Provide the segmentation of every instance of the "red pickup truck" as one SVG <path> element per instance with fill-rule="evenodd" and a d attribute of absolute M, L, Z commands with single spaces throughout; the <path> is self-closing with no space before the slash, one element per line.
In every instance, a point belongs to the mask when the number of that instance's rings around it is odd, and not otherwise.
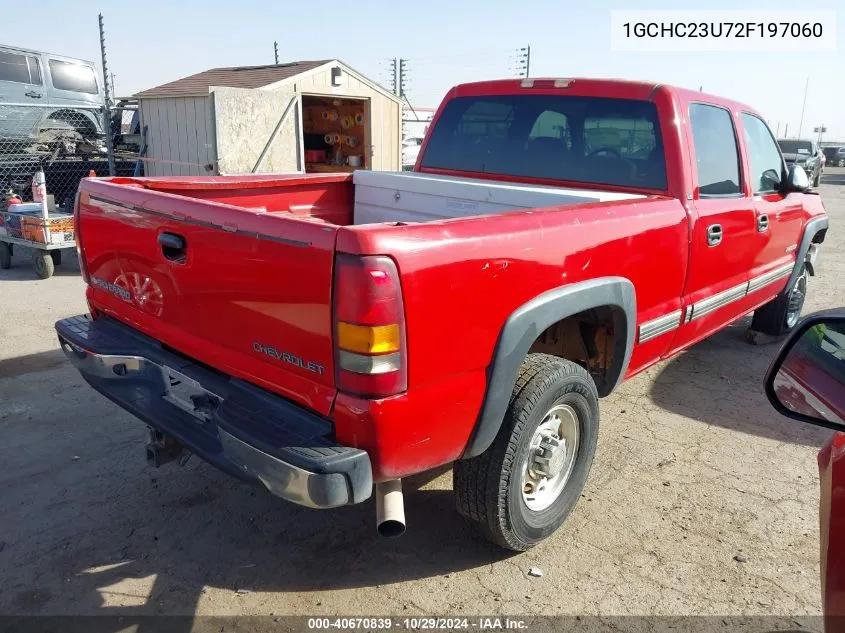
<path fill-rule="evenodd" d="M 389 536 L 405 530 L 400 478 L 453 462 L 456 508 L 494 542 L 514 550 L 527 549 L 559 528 L 580 496 L 593 459 L 599 424 L 599 401 L 621 382 L 753 311 L 753 328 L 778 336 L 794 327 L 829 219 L 800 166 L 788 168 L 767 125 L 755 110 L 732 101 L 659 84 L 589 79 L 528 79 L 476 83 L 454 87 L 439 107 L 412 173 L 84 179 L 74 214 L 90 314 L 57 322 L 60 345 L 91 386 L 150 425 L 147 458 L 156 465 L 194 453 L 233 475 L 262 483 L 273 495 L 318 509 L 362 502 L 376 492 L 378 529 Z"/>

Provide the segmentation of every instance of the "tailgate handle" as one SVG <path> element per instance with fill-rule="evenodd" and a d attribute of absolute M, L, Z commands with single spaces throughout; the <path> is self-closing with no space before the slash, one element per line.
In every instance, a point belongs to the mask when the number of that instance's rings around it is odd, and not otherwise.
<path fill-rule="evenodd" d="M 185 238 L 181 235 L 165 232 L 158 235 L 158 242 L 162 249 L 162 253 L 167 260 L 179 263 L 185 263 L 187 246 Z"/>

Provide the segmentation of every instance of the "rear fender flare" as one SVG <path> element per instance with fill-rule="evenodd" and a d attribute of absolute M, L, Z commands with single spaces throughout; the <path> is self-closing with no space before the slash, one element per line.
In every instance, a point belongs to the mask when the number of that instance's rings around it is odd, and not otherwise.
<path fill-rule="evenodd" d="M 496 437 L 508 407 L 519 369 L 531 346 L 543 331 L 558 321 L 586 310 L 609 306 L 613 309 L 615 343 L 614 358 L 605 381 L 597 385 L 599 396 L 608 395 L 621 381 L 629 363 L 635 338 L 636 322 L 636 300 L 634 286 L 628 279 L 620 277 L 604 277 L 551 289 L 527 302 L 510 315 L 500 333 L 488 371 L 487 390 L 477 422 L 461 459 L 473 458 L 485 451 Z"/>

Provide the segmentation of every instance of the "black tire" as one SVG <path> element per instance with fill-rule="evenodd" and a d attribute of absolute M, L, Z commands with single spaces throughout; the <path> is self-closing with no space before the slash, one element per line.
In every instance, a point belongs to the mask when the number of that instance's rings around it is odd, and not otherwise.
<path fill-rule="evenodd" d="M 49 251 L 34 250 L 33 253 L 33 261 L 37 276 L 41 279 L 48 279 L 53 275 L 55 268 L 54 263 Z"/>
<path fill-rule="evenodd" d="M 840 167 L 845 167 L 845 159 L 839 159 L 837 163 L 837 166 Z"/>
<path fill-rule="evenodd" d="M 11 267 L 12 253 L 12 249 L 10 244 L 4 243 L 0 243 L 0 269 L 8 269 Z"/>
<path fill-rule="evenodd" d="M 820 182 L 821 173 L 820 169 L 818 172 L 817 170 L 815 177 L 813 181 L 813 187 L 818 187 Z"/>
<path fill-rule="evenodd" d="M 598 435 L 599 417 L 598 398 L 595 383 L 585 369 L 570 361 L 546 354 L 529 354 L 522 364 L 501 429 L 491 446 L 479 456 L 455 463 L 453 478 L 457 510 L 487 539 L 504 548 L 516 551 L 525 551 L 550 535 L 564 522 L 580 497 L 593 460 Z M 532 438 L 548 412 L 557 405 L 565 405 L 575 412 L 580 435 L 577 443 L 569 476 L 552 504 L 540 511 L 530 509 L 523 497 L 523 469 L 530 452 Z"/>
<path fill-rule="evenodd" d="M 798 322 L 801 310 L 805 301 L 808 274 L 806 268 L 802 266 L 801 272 L 789 290 L 756 310 L 752 320 L 751 329 L 773 336 L 778 336 L 790 332 Z"/>
<path fill-rule="evenodd" d="M 49 251 L 50 255 L 55 266 L 61 265 L 62 259 L 62 254 L 61 250 L 53 250 Z"/>

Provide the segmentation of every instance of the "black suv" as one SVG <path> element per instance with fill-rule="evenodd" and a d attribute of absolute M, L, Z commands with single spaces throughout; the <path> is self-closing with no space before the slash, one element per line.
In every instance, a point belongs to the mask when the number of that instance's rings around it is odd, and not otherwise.
<path fill-rule="evenodd" d="M 788 139 L 782 139 L 777 141 L 783 154 L 788 166 L 795 164 L 802 167 L 807 174 L 812 186 L 818 186 L 822 170 L 822 153 L 818 145 L 815 141 L 808 140 Z"/>
<path fill-rule="evenodd" d="M 845 167 L 845 147 L 826 147 L 822 150 L 826 158 L 826 165 L 828 166 Z"/>

